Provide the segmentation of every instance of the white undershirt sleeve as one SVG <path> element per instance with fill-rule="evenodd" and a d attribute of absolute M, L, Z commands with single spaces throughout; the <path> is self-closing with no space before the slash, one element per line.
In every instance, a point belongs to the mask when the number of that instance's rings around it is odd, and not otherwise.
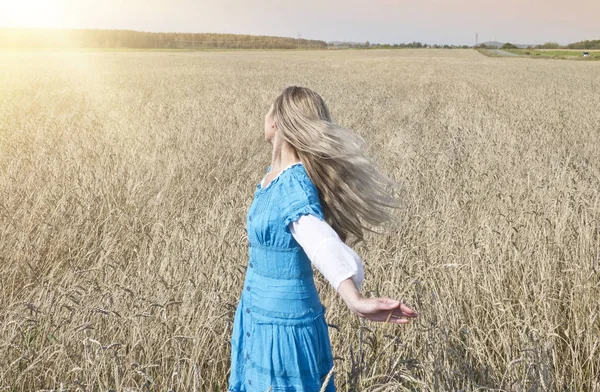
<path fill-rule="evenodd" d="M 364 279 L 364 271 L 361 259 L 352 249 L 342 242 L 335 230 L 326 222 L 313 215 L 308 214 L 301 217 L 289 225 L 290 232 L 303 249 L 311 262 L 323 275 L 333 287 L 337 290 L 341 282 L 348 278 L 352 278 L 355 285 L 359 291 Z"/>

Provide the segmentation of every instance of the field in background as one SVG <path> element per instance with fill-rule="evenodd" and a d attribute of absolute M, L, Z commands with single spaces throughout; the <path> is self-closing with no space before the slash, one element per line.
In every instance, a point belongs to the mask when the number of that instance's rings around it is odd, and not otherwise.
<path fill-rule="evenodd" d="M 506 53 L 523 57 L 542 59 L 563 59 L 589 61 L 600 60 L 600 50 L 580 50 L 562 49 L 558 50 L 544 49 L 503 49 L 499 50 L 491 49 L 476 49 L 481 53 L 490 57 L 503 57 L 502 52 L 507 56 Z M 585 57 L 581 55 L 584 52 L 588 52 L 589 56 Z"/>
<path fill-rule="evenodd" d="M 352 314 L 317 270 L 314 275 L 324 305 L 335 357 L 335 380 L 339 391 L 458 390 L 598 390 L 600 377 L 600 111 L 600 68 L 597 63 L 485 57 L 473 50 L 328 51 L 324 52 L 100 53 L 0 53 L 0 391 L 59 390 L 225 390 L 229 363 L 229 337 L 247 263 L 245 215 L 256 186 L 270 162 L 270 150 L 263 140 L 262 121 L 272 99 L 288 84 L 312 87 L 326 99 L 336 121 L 362 134 L 381 168 L 404 186 L 397 222 L 381 235 L 371 235 L 356 249 L 366 264 L 362 296 L 387 296 L 404 300 L 421 314 L 409 327 L 365 322 Z"/>
<path fill-rule="evenodd" d="M 546 57 L 562 59 L 570 59 L 593 60 L 600 60 L 600 51 L 588 50 L 540 50 L 518 49 L 509 49 L 507 51 L 520 55 L 528 56 L 533 57 Z M 582 54 L 584 52 L 589 52 L 589 57 L 583 57 Z"/>

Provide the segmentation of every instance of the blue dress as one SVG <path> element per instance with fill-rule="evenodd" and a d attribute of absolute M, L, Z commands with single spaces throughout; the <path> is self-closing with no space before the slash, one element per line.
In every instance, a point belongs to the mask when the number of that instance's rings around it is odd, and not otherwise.
<path fill-rule="evenodd" d="M 301 392 L 319 392 L 326 377 L 333 365 L 333 359 L 329 334 L 324 315 L 326 308 L 321 302 L 314 283 L 311 261 L 289 231 L 288 224 L 309 213 L 324 219 L 317 189 L 308 176 L 303 165 L 299 163 L 289 167 L 264 188 L 258 185 L 246 220 L 249 243 L 249 260 L 242 292 L 235 314 L 231 340 L 231 364 L 228 391 L 243 392 L 266 392 L 271 386 L 271 391 Z M 327 385 L 326 392 L 336 392 L 333 373 Z"/>

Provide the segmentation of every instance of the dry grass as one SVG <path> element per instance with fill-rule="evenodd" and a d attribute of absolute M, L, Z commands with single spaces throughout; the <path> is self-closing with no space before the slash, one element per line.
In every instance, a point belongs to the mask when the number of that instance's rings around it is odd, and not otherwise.
<path fill-rule="evenodd" d="M 335 381 L 339 391 L 454 390 L 599 390 L 600 383 L 600 68 L 596 63 L 488 58 L 470 50 L 331 51 L 327 52 L 135 53 L 0 53 L 0 391 L 61 390 L 103 391 L 160 390 L 226 390 L 230 331 L 246 268 L 245 216 L 254 188 L 269 164 L 270 150 L 262 140 L 262 120 L 271 100 L 287 84 L 307 85 L 323 95 L 338 122 L 364 135 L 383 169 L 405 186 L 398 222 L 383 235 L 369 237 L 357 250 L 364 260 L 366 276 L 362 294 L 398 297 L 415 306 L 421 317 L 411 327 L 363 322 L 351 314 L 317 271 L 315 277 L 327 314 L 335 359 Z"/>

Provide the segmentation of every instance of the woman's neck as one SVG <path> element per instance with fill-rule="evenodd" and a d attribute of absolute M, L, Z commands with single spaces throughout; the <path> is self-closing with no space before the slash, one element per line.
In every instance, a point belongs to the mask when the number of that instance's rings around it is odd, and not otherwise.
<path fill-rule="evenodd" d="M 300 158 L 294 148 L 287 142 L 284 140 L 280 139 L 275 141 L 273 145 L 271 166 L 271 170 L 279 170 L 284 169 L 295 163 L 300 162 Z"/>

